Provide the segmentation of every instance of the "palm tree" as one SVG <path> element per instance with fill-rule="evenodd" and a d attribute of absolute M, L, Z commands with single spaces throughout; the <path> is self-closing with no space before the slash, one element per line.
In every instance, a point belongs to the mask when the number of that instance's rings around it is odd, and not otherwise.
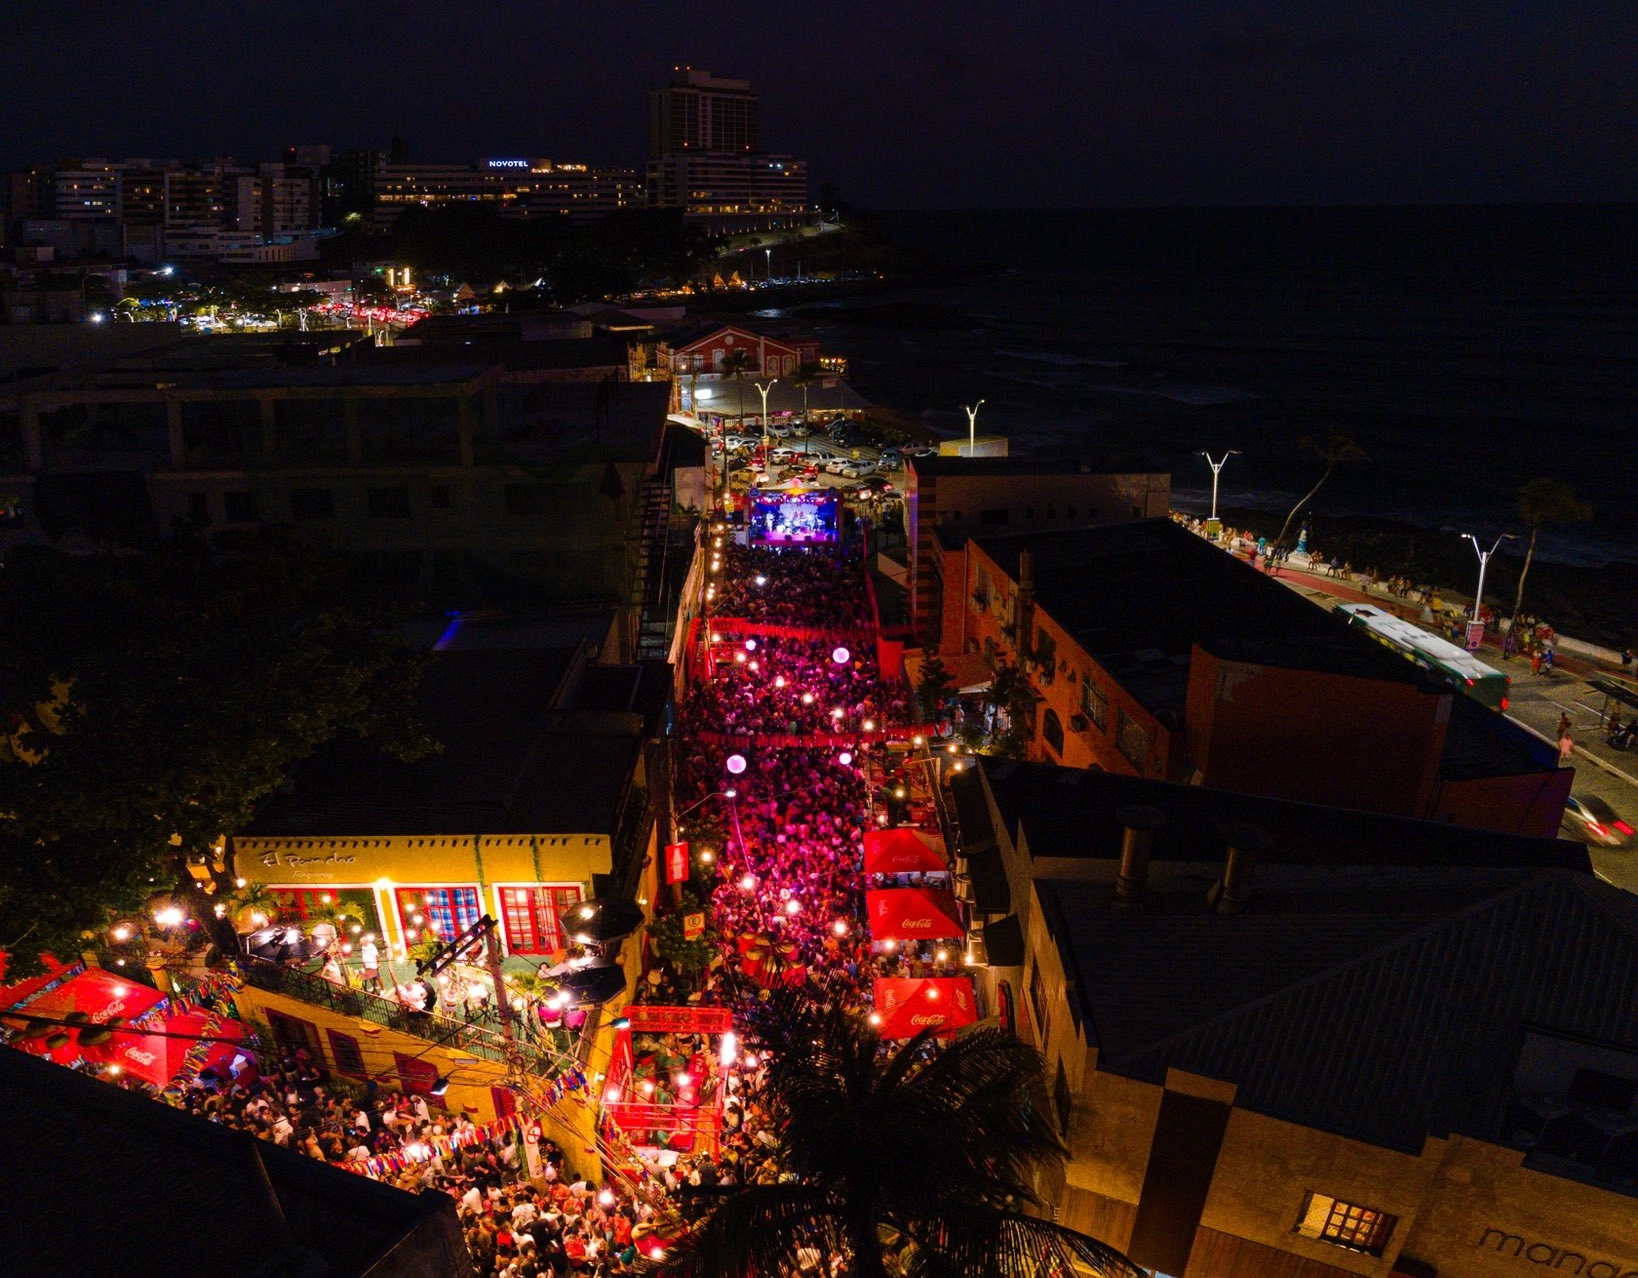
<path fill-rule="evenodd" d="M 1521 519 L 1530 526 L 1530 538 L 1524 563 L 1521 569 L 1511 615 L 1510 628 L 1515 624 L 1521 610 L 1526 577 L 1532 562 L 1540 531 L 1545 524 L 1583 522 L 1591 519 L 1594 513 L 1591 505 L 1577 498 L 1571 486 L 1563 481 L 1538 476 L 1526 482 L 1518 491 L 1518 512 Z"/>
<path fill-rule="evenodd" d="M 737 426 L 739 433 L 743 434 L 743 377 L 746 372 L 757 367 L 755 357 L 745 348 L 741 347 L 727 353 L 719 367 L 719 371 L 731 375 L 736 382 L 738 399 Z"/>
<path fill-rule="evenodd" d="M 1316 483 L 1293 507 L 1273 544 L 1278 547 L 1283 545 L 1291 523 L 1298 513 L 1314 496 L 1338 464 L 1370 461 L 1369 456 L 1354 440 L 1334 430 L 1329 433 L 1323 448 L 1309 436 L 1300 437 L 1298 448 L 1325 461 L 1325 467 Z"/>
<path fill-rule="evenodd" d="M 803 416 L 804 426 L 807 427 L 808 410 L 808 389 L 821 375 L 823 371 L 821 364 L 812 361 L 800 364 L 790 376 L 791 382 L 802 390 L 803 400 Z M 811 428 L 809 428 L 810 433 L 804 436 L 804 456 L 808 451 L 808 440 L 811 436 Z"/>
<path fill-rule="evenodd" d="M 1065 1274 L 1073 1264 L 1098 1274 L 1136 1278 L 1144 1272 L 1111 1247 L 1022 1210 L 1041 1203 L 1031 1187 L 1036 1170 L 1063 1159 L 1065 1152 L 1052 1127 L 1041 1054 L 997 1027 L 981 1028 L 927 1056 L 928 1032 L 884 1055 L 880 1036 L 855 1014 L 814 1004 L 801 990 L 788 990 L 749 1011 L 749 1024 L 771 1057 L 767 1094 L 775 1098 L 781 1183 L 738 1186 L 714 1193 L 703 1216 L 680 1237 L 662 1260 L 661 1270 L 694 1278 L 749 1278 L 788 1270 L 800 1245 L 845 1255 L 858 1278 L 883 1278 L 892 1271 L 928 1278 Z"/>

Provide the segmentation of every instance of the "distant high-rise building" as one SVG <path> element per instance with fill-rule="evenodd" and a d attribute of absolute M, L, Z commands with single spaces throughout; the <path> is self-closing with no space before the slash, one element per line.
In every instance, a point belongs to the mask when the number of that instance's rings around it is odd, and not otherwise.
<path fill-rule="evenodd" d="M 712 231 L 727 231 L 795 224 L 807 215 L 806 162 L 788 155 L 770 155 L 759 150 L 757 100 L 748 80 L 724 78 L 689 67 L 675 68 L 670 83 L 650 90 L 649 157 L 646 176 L 646 199 L 650 207 L 681 208 L 688 219 L 706 223 Z"/>
<path fill-rule="evenodd" d="M 674 68 L 671 84 L 650 90 L 649 158 L 658 159 L 686 153 L 745 153 L 757 150 L 757 101 L 748 80 L 724 78 L 688 67 Z"/>

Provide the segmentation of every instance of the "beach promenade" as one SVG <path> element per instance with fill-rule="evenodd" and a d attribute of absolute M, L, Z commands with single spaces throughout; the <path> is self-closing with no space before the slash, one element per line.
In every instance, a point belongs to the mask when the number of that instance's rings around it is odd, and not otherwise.
<path fill-rule="evenodd" d="M 1638 752 L 1618 751 L 1608 744 L 1600 721 L 1608 709 L 1618 708 L 1588 682 L 1593 679 L 1632 677 L 1632 668 L 1584 654 L 1566 654 L 1561 643 L 1553 671 L 1535 675 L 1525 657 L 1502 660 L 1498 636 L 1490 636 L 1480 658 L 1509 675 L 1512 681 L 1508 717 L 1545 740 L 1554 741 L 1561 713 L 1569 716 L 1575 745 L 1572 763 L 1576 770 L 1574 793 L 1600 796 L 1631 822 L 1638 813 Z M 1416 621 L 1420 606 L 1377 588 L 1368 591 L 1356 581 L 1346 581 L 1323 572 L 1281 564 L 1278 578 L 1322 607 L 1332 608 L 1339 603 L 1371 603 Z M 1625 849 L 1591 849 L 1594 866 L 1601 877 L 1629 891 L 1638 892 L 1638 846 Z M 1622 719 L 1630 719 L 1633 712 L 1621 705 Z"/>

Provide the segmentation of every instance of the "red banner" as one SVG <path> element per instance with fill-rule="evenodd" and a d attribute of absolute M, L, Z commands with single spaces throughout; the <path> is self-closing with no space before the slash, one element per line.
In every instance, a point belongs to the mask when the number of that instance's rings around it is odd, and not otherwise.
<path fill-rule="evenodd" d="M 689 878 L 689 844 L 685 842 L 667 844 L 665 848 L 666 884 L 672 885 L 684 882 Z"/>
<path fill-rule="evenodd" d="M 920 888 L 898 888 L 866 891 L 866 899 L 870 933 L 873 940 L 959 939 L 965 937 L 965 930 L 959 919 L 959 909 L 952 893 L 943 889 Z"/>
<path fill-rule="evenodd" d="M 836 746 L 847 746 L 881 741 L 910 740 L 918 736 L 925 737 L 939 735 L 937 723 L 879 728 L 869 732 L 857 731 L 834 733 L 792 734 L 728 734 L 702 731 L 691 738 L 698 743 L 741 749 L 768 748 L 790 748 L 821 749 Z"/>
<path fill-rule="evenodd" d="M 874 1010 L 880 1018 L 878 1033 L 885 1039 L 906 1039 L 931 1028 L 941 1036 L 952 1035 L 958 1028 L 975 1023 L 978 1017 L 971 979 L 965 977 L 915 979 L 879 978 L 874 981 Z"/>
<path fill-rule="evenodd" d="M 863 838 L 863 872 L 871 873 L 947 872 L 948 868 L 943 852 L 943 837 L 931 832 L 902 827 L 867 831 Z"/>
<path fill-rule="evenodd" d="M 696 1033 L 715 1034 L 732 1030 L 732 1014 L 729 1008 L 704 1006 L 696 1007 L 649 1004 L 631 1004 L 621 1014 L 630 1021 L 629 1029 L 633 1032 L 672 1033 Z"/>

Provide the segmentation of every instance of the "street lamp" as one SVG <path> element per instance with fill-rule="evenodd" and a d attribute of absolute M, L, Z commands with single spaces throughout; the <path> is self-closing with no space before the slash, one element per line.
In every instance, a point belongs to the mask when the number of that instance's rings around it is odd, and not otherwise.
<path fill-rule="evenodd" d="M 1472 620 L 1479 621 L 1486 571 L 1489 560 L 1499 548 L 1501 541 L 1514 538 L 1512 534 L 1505 533 L 1499 534 L 1488 551 L 1483 550 L 1475 535 L 1463 532 L 1462 537 L 1473 545 L 1480 564 L 1477 589 L 1473 607 Z"/>
<path fill-rule="evenodd" d="M 767 400 L 772 387 L 780 379 L 772 378 L 765 384 L 758 382 L 752 383 L 760 393 L 762 401 L 762 425 L 764 464 L 765 470 L 770 468 L 768 453 L 769 448 L 768 415 Z"/>
<path fill-rule="evenodd" d="M 771 257 L 772 249 L 770 247 L 764 249 L 766 257 L 765 282 L 771 282 Z"/>
<path fill-rule="evenodd" d="M 1209 524 L 1216 525 L 1218 520 L 1217 509 L 1219 479 L 1220 473 L 1230 456 L 1240 455 L 1240 450 L 1227 450 L 1221 459 L 1214 461 L 1208 452 L 1202 452 L 1212 470 L 1213 476 L 1212 499 Z"/>
<path fill-rule="evenodd" d="M 976 403 L 970 406 L 964 405 L 962 406 L 969 419 L 969 458 L 974 456 L 976 445 L 976 419 L 979 409 L 986 401 L 981 397 Z"/>

